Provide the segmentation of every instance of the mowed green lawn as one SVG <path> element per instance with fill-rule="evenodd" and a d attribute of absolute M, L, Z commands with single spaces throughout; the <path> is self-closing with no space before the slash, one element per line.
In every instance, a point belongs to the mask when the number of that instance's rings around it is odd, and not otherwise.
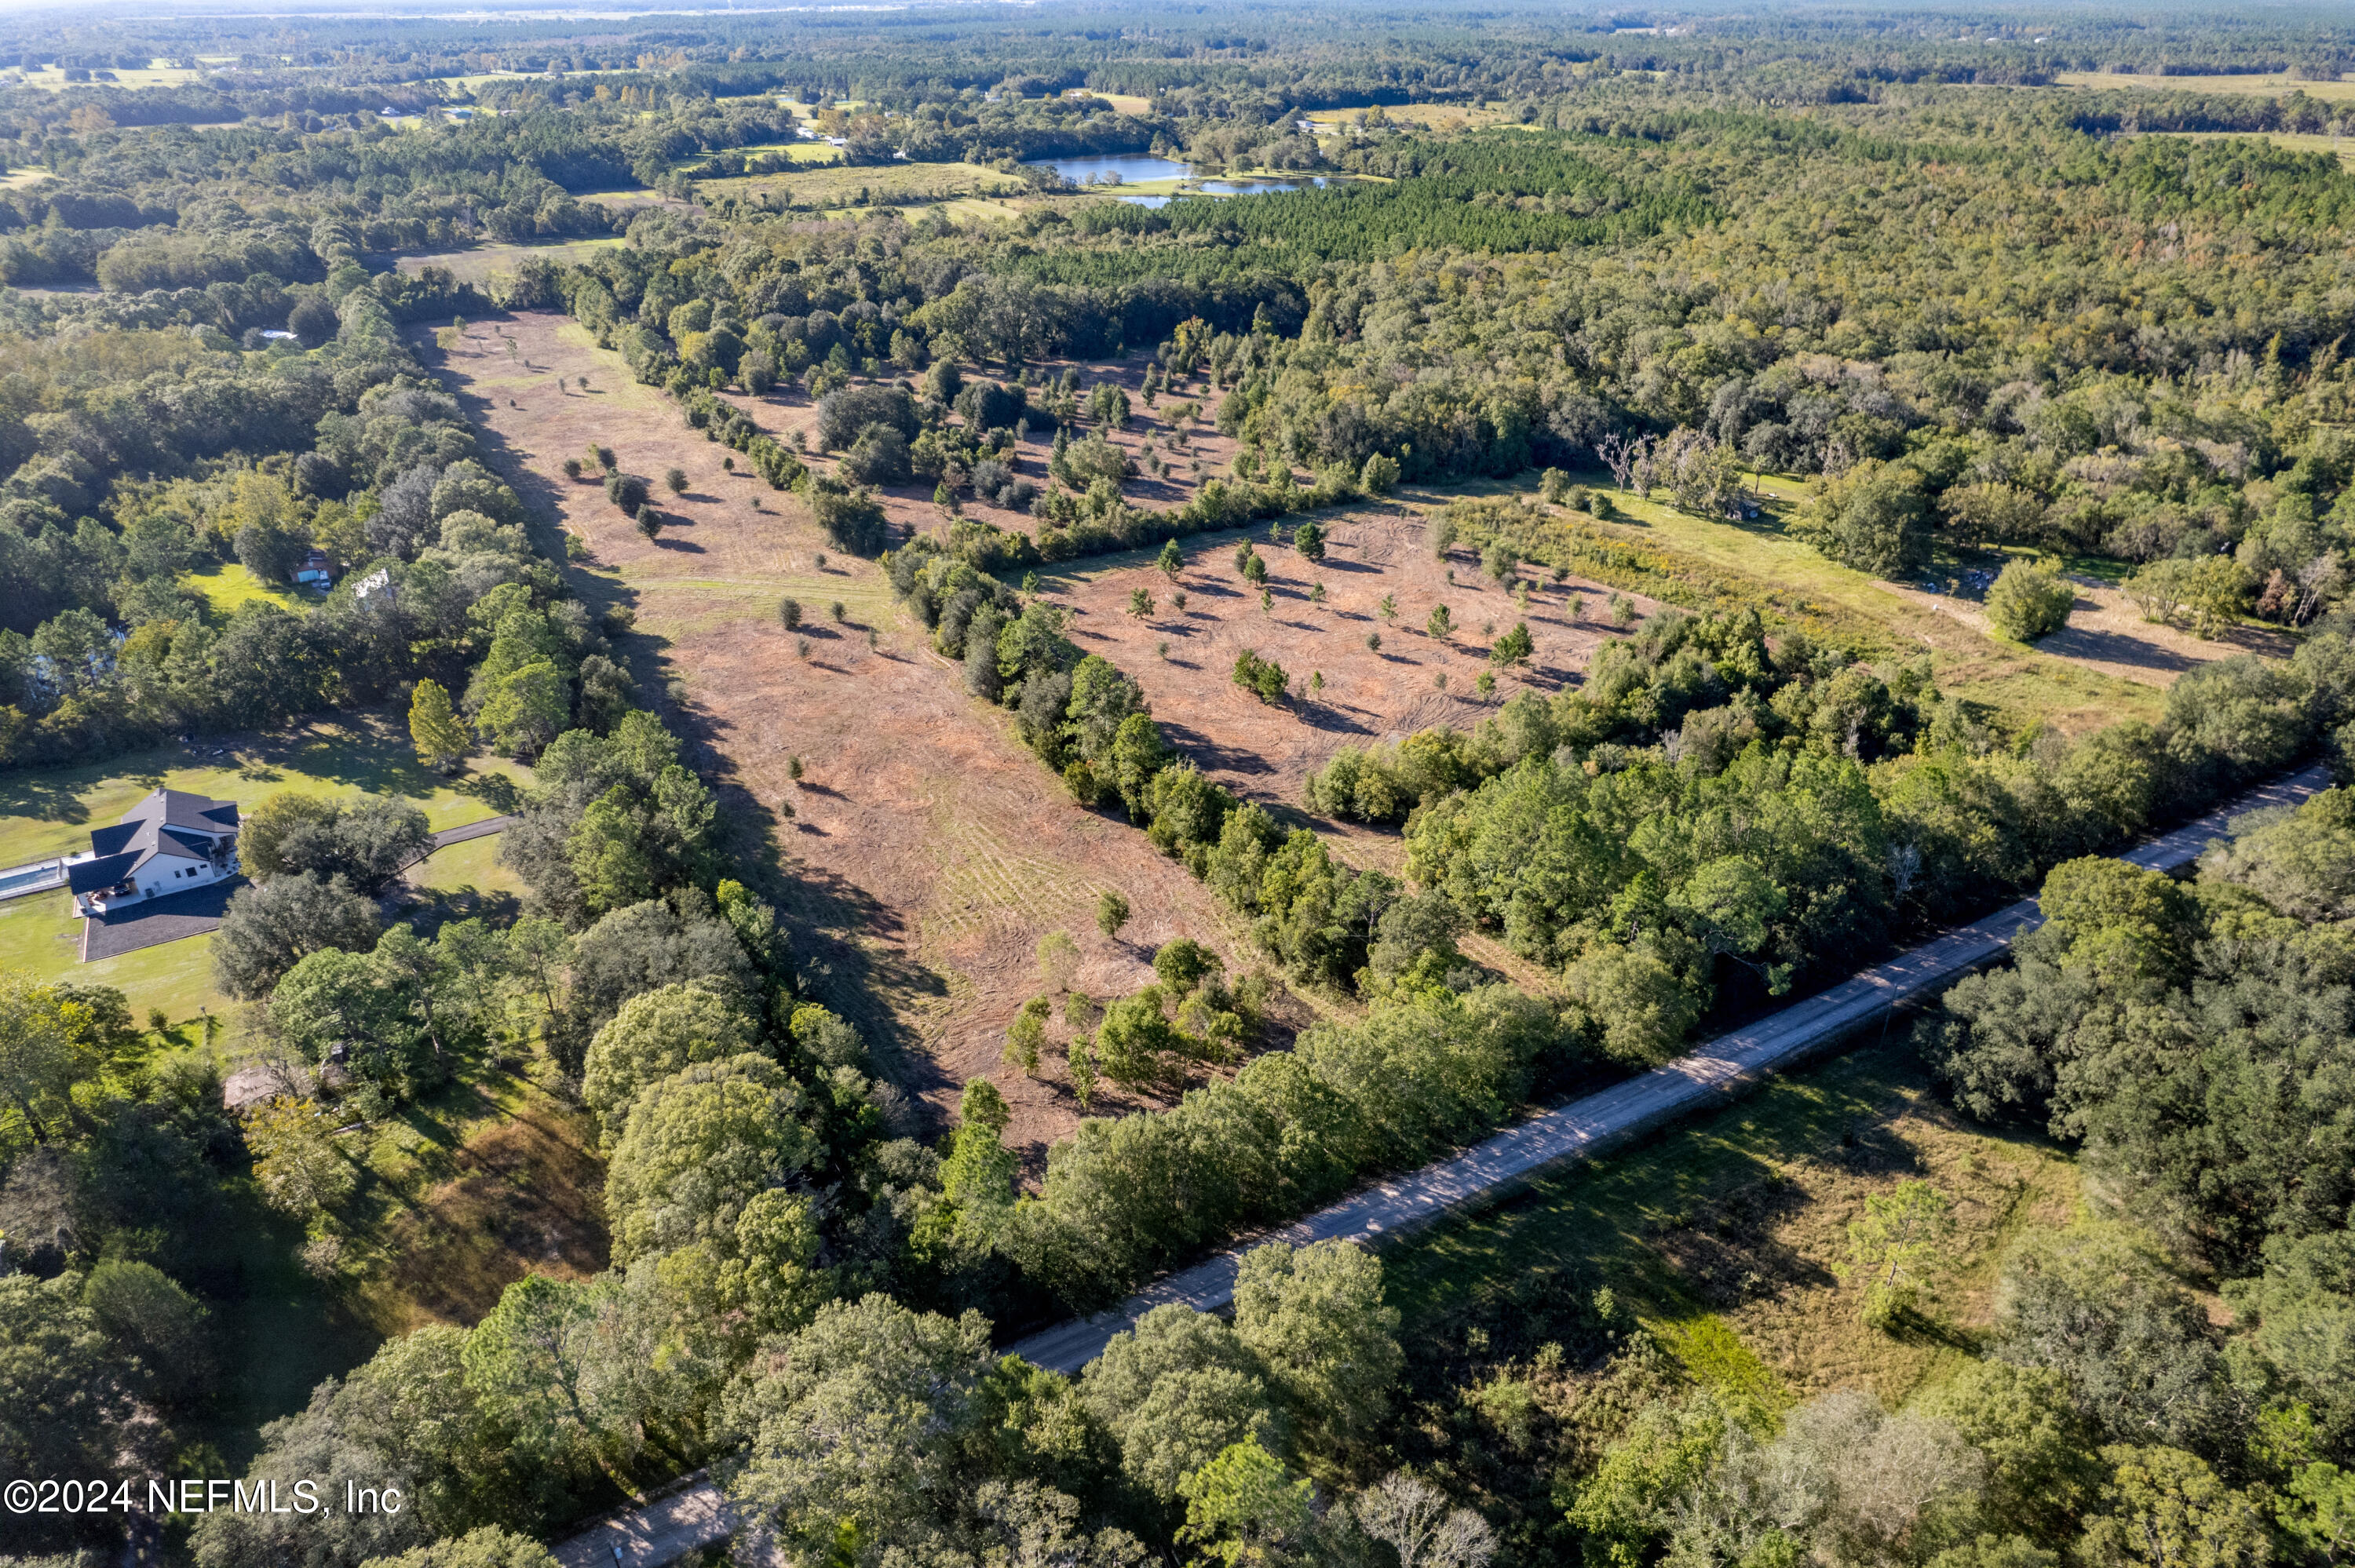
<path fill-rule="evenodd" d="M 520 897 L 526 887 L 520 876 L 497 862 L 501 835 L 492 835 L 459 842 L 437 851 L 410 874 L 409 881 L 426 893 L 454 895 L 506 894 Z"/>
<path fill-rule="evenodd" d="M 405 724 L 389 715 L 364 715 L 310 723 L 282 736 L 219 746 L 166 747 L 97 763 L 0 776 L 0 868 L 87 849 L 91 829 L 113 822 L 153 789 L 166 787 L 231 800 L 248 810 L 272 794 L 288 790 L 354 800 L 375 794 L 415 801 L 437 831 L 499 814 L 485 781 L 503 778 L 520 789 L 532 782 L 529 768 L 497 758 L 480 758 L 458 779 L 444 779 L 418 763 L 409 746 Z M 0 963 L 47 979 L 123 990 L 136 1018 L 158 1008 L 176 1024 L 185 1024 L 207 1009 L 218 1016 L 232 1004 L 211 987 L 210 936 L 191 938 L 90 964 L 79 961 L 82 923 L 61 888 L 0 902 Z M 515 892 L 519 885 L 496 861 L 497 836 L 456 844 L 431 858 L 416 878 L 421 887 L 440 891 Z"/>
<path fill-rule="evenodd" d="M 219 1017 L 233 1004 L 212 987 L 209 934 L 189 938 L 88 964 L 79 962 L 83 922 L 74 912 L 70 897 L 62 888 L 0 902 L 0 950 L 6 967 L 28 971 L 42 980 L 69 980 L 77 985 L 111 987 L 123 991 L 135 1019 L 144 1021 L 151 1009 L 160 1009 L 175 1025 L 183 1025 L 208 1011 Z"/>
<path fill-rule="evenodd" d="M 248 600 L 261 599 L 287 609 L 298 602 L 293 589 L 257 577 L 243 565 L 231 562 L 203 574 L 190 573 L 181 578 L 181 587 L 202 597 L 215 614 L 225 618 Z M 306 592 L 302 599 L 312 601 L 316 597 Z"/>
<path fill-rule="evenodd" d="M 371 794 L 411 800 L 422 808 L 435 831 L 499 814 L 484 794 L 484 780 L 496 774 L 527 789 L 530 768 L 496 757 L 477 757 L 457 779 L 446 779 L 417 762 L 402 715 L 365 714 L 311 722 L 278 736 L 184 746 L 173 744 L 99 762 L 0 775 L 0 868 L 89 848 L 89 831 L 116 821 L 146 794 L 162 786 L 230 800 L 248 810 L 270 795 L 287 790 L 354 799 Z"/>

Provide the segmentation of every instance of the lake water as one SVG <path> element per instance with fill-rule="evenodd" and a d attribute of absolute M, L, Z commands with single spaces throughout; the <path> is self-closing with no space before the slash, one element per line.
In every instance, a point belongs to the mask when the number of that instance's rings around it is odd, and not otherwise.
<path fill-rule="evenodd" d="M 1122 183 L 1139 183 L 1184 177 L 1190 172 L 1187 164 L 1145 154 L 1115 154 L 1091 157 L 1034 160 L 1029 166 L 1044 166 L 1073 183 L 1092 183 L 1115 175 Z"/>
<path fill-rule="evenodd" d="M 1050 168 L 1064 179 L 1082 184 L 1101 183 L 1108 176 L 1116 176 L 1123 185 L 1192 177 L 1194 171 L 1185 163 L 1143 154 L 1115 154 L 1092 157 L 1034 160 L 1029 166 Z M 1249 178 L 1203 180 L 1200 190 L 1217 195 L 1256 194 L 1295 190 L 1310 184 L 1321 186 L 1327 183 L 1324 177 L 1313 176 L 1302 179 Z M 1120 196 L 1123 202 L 1147 207 L 1166 207 L 1171 198 L 1166 195 Z"/>

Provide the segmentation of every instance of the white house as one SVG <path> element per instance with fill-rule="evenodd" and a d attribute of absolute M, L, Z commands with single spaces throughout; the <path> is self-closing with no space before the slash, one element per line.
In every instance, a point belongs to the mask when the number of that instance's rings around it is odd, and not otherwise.
<path fill-rule="evenodd" d="M 327 591 L 333 585 L 333 565 L 329 557 L 321 550 L 313 547 L 307 554 L 304 561 L 293 575 L 293 580 L 297 584 L 311 587 L 322 592 Z"/>
<path fill-rule="evenodd" d="M 67 859 L 68 885 L 80 912 L 86 916 L 101 915 L 144 900 L 208 885 L 237 874 L 240 815 L 235 802 L 161 788 L 141 800 L 118 824 L 92 831 L 91 850 Z"/>

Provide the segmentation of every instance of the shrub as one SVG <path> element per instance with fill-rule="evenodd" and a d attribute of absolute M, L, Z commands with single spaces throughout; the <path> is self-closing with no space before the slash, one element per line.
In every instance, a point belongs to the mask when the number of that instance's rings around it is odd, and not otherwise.
<path fill-rule="evenodd" d="M 608 474 L 605 489 L 610 502 L 625 514 L 634 516 L 648 499 L 649 486 L 641 476 L 613 471 Z"/>
<path fill-rule="evenodd" d="M 1482 551 L 1482 568 L 1485 574 L 1500 586 L 1508 585 L 1518 573 L 1520 564 L 1517 552 L 1501 539 L 1491 539 Z"/>
<path fill-rule="evenodd" d="M 801 626 L 803 611 L 797 600 L 790 596 L 780 600 L 779 610 L 781 623 L 789 630 L 796 630 Z"/>
<path fill-rule="evenodd" d="M 977 496 L 995 502 L 999 493 L 1013 482 L 1014 476 L 1007 465 L 995 458 L 981 458 L 974 463 L 970 471 L 970 484 Z"/>
<path fill-rule="evenodd" d="M 812 475 L 805 493 L 814 518 L 837 546 L 854 554 L 871 557 L 881 553 L 888 539 L 888 521 L 881 508 L 865 488 L 853 490 L 823 476 Z"/>
<path fill-rule="evenodd" d="M 949 397 L 957 414 L 964 419 L 970 436 L 976 437 L 990 429 L 1011 427 L 1018 419 L 1029 417 L 1034 426 L 1041 421 L 1036 412 L 1027 407 L 1023 392 L 985 380 L 958 384 Z"/>
<path fill-rule="evenodd" d="M 777 380 L 776 366 L 773 356 L 762 351 L 756 350 L 746 353 L 738 364 L 738 376 L 747 393 L 755 397 L 764 397 L 775 387 Z"/>
<path fill-rule="evenodd" d="M 2189 617 L 2198 635 L 2209 638 L 2245 609 L 2248 589 L 2247 574 L 2236 560 L 2221 555 L 2193 559 L 2169 558 L 2152 563 L 2129 578 L 2124 588 L 2149 622 L 2174 624 Z"/>
<path fill-rule="evenodd" d="M 908 482 L 912 473 L 907 441 L 899 430 L 882 423 L 870 423 L 861 430 L 841 463 L 844 474 L 862 484 L 897 484 Z"/>
<path fill-rule="evenodd" d="M 822 448 L 847 448 L 870 426 L 879 424 L 895 430 L 904 441 L 913 440 L 921 428 L 911 398 L 904 389 L 894 386 L 847 387 L 826 395 L 820 402 L 818 412 L 818 436 Z"/>
<path fill-rule="evenodd" d="M 1272 705 L 1280 701 L 1288 684 L 1288 678 L 1279 663 L 1261 658 L 1254 651 L 1246 650 L 1238 655 L 1233 670 L 1233 679 L 1236 683 L 1253 693 L 1263 703 Z"/>
<path fill-rule="evenodd" d="M 673 466 L 666 470 L 665 476 L 665 486 L 670 493 L 676 495 L 685 493 L 688 487 L 687 480 L 682 469 Z"/>
<path fill-rule="evenodd" d="M 1990 622 L 2003 634 L 2020 641 L 2033 641 L 2064 627 L 2074 599 L 2074 589 L 2050 568 L 2016 559 L 2006 565 L 1987 596 L 1986 609 Z"/>

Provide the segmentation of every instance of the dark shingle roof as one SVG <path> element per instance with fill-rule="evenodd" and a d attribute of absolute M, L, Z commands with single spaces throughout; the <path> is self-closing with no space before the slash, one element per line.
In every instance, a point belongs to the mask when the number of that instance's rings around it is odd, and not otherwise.
<path fill-rule="evenodd" d="M 233 801 L 218 800 L 191 792 L 161 788 L 142 800 L 123 820 L 126 824 L 135 820 L 155 821 L 160 825 L 191 830 L 201 833 L 215 834 L 235 831 L 240 821 L 238 809 Z"/>
<path fill-rule="evenodd" d="M 101 855 L 91 861 L 70 863 L 68 868 L 69 890 L 76 895 L 101 890 L 115 885 L 130 876 L 144 856 L 136 852 Z"/>
<path fill-rule="evenodd" d="M 156 855 L 202 863 L 210 859 L 211 841 L 237 832 L 240 821 L 237 804 L 186 791 L 160 789 L 143 799 L 118 824 L 92 831 L 91 839 L 95 858 L 69 866 L 69 886 L 77 894 L 117 885 Z"/>

